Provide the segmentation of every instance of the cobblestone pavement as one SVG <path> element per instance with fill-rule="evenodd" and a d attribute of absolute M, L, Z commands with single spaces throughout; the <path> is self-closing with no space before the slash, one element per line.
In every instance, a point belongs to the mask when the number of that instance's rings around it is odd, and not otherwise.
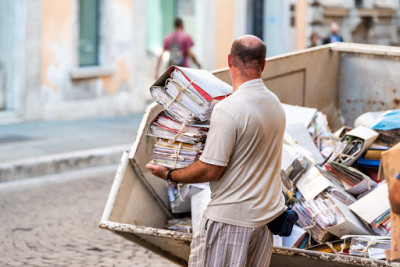
<path fill-rule="evenodd" d="M 105 205 L 115 172 L 116 167 L 88 173 L 72 173 L 62 176 L 53 176 L 29 181 L 6 184 L 0 184 L 0 266 L 153 266 L 178 266 L 141 247 L 124 239 L 109 231 L 97 228 Z"/>

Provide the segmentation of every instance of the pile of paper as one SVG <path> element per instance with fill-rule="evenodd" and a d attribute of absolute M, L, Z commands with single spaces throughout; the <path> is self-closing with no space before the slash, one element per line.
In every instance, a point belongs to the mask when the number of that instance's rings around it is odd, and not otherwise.
<path fill-rule="evenodd" d="M 167 229 L 185 233 L 191 233 L 192 231 L 191 223 L 192 225 L 192 223 L 190 218 L 186 217 L 184 218 L 176 218 L 168 220 L 167 225 L 164 227 Z"/>
<path fill-rule="evenodd" d="M 324 121 L 324 116 L 314 109 L 285 105 L 287 121 L 282 157 L 282 180 L 283 190 L 289 206 L 299 214 L 297 225 L 311 236 L 304 248 L 312 247 L 317 243 L 326 244 L 348 235 L 353 235 L 351 255 L 370 256 L 378 260 L 384 258 L 383 248 L 387 248 L 387 238 L 391 233 L 392 224 L 386 183 L 377 177 L 378 168 L 380 164 L 381 155 L 390 148 L 375 143 L 379 135 L 376 131 L 364 126 L 354 127 L 344 127 L 333 133 L 329 132 L 328 128 Z M 359 250 L 362 242 L 357 242 L 369 238 L 374 239 L 378 245 L 368 245 Z M 339 253 L 347 253 L 342 248 Z M 378 247 L 383 243 L 383 247 Z"/>
<path fill-rule="evenodd" d="M 204 147 L 208 129 L 210 116 L 213 108 L 217 102 L 232 93 L 232 87 L 205 70 L 192 69 L 172 66 L 149 88 L 155 101 L 164 108 L 164 111 L 155 118 L 148 128 L 147 135 L 157 138 L 154 145 L 152 157 L 153 163 L 158 164 L 173 169 L 183 168 L 191 164 L 199 158 Z"/>
<path fill-rule="evenodd" d="M 214 76 L 209 72 L 205 70 L 192 69 L 180 67 L 172 67 L 159 78 L 151 88 L 151 93 L 154 100 L 160 105 L 172 116 L 181 123 L 192 124 L 209 120 L 211 116 L 212 109 L 218 101 L 226 97 L 232 93 L 232 87 Z"/>
<path fill-rule="evenodd" d="M 300 197 L 297 198 L 298 202 L 294 203 L 293 210 L 296 211 L 299 216 L 299 219 L 297 223 L 301 228 L 307 231 L 311 234 L 312 238 L 319 243 L 323 243 L 324 242 L 330 237 L 329 233 L 319 226 L 316 222 L 312 216 L 311 211 L 307 210 L 307 206 L 305 204 L 305 200 Z M 311 244 L 311 242 L 308 243 Z"/>
<path fill-rule="evenodd" d="M 349 253 L 351 255 L 365 257 L 382 260 L 386 259 L 385 251 L 391 248 L 391 240 L 389 237 L 371 236 L 345 236 L 341 238 L 345 240 L 347 239 L 351 239 L 351 243 Z"/>
<path fill-rule="evenodd" d="M 171 169 L 177 169 L 186 167 L 191 164 L 199 158 L 203 150 L 209 126 L 207 124 L 197 125 L 186 125 L 177 121 L 169 116 L 166 112 L 161 112 L 149 126 L 147 134 L 148 135 L 156 138 L 153 149 L 152 158 L 152 162 L 155 164 L 161 165 Z"/>
<path fill-rule="evenodd" d="M 203 143 L 192 144 L 180 142 L 171 142 L 169 140 L 158 138 L 153 148 L 152 159 L 153 163 L 164 166 L 171 169 L 177 169 L 186 167 L 191 164 L 199 158 L 204 147 Z"/>
<path fill-rule="evenodd" d="M 335 180 L 336 184 L 340 184 L 341 188 L 345 189 L 346 192 L 358 197 L 359 198 L 363 196 L 366 193 L 372 190 L 378 184 L 369 177 L 365 174 L 355 168 L 349 167 L 333 161 L 324 164 L 325 172 L 329 178 Z"/>
<path fill-rule="evenodd" d="M 208 130 L 208 126 L 206 123 L 203 128 L 202 125 L 193 126 L 187 125 L 180 123 L 169 116 L 164 112 L 163 112 L 151 123 L 147 135 L 166 139 L 193 144 L 200 142 L 204 142 L 206 138 Z"/>

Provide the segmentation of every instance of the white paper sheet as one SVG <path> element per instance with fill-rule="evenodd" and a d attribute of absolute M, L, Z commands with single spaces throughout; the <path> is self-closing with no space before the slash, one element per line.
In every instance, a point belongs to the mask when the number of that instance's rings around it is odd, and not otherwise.
<path fill-rule="evenodd" d="M 307 128 L 313 119 L 317 112 L 317 110 L 318 109 L 305 107 L 286 104 L 281 103 L 285 112 L 286 118 L 286 125 L 294 124 L 296 123 L 300 123 L 304 125 Z"/>
<path fill-rule="evenodd" d="M 355 213 L 368 223 L 372 222 L 381 215 L 389 209 L 390 209 L 390 205 L 388 195 L 388 188 L 386 182 L 381 182 L 375 189 L 348 207 Z"/>

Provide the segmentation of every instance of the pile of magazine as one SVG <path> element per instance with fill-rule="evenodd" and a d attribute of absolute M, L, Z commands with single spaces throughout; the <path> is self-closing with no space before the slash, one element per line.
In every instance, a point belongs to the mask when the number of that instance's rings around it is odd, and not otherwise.
<path fill-rule="evenodd" d="M 348 254 L 379 259 L 385 259 L 384 249 L 390 248 L 391 222 L 390 204 L 388 198 L 388 186 L 384 178 L 380 177 L 379 170 L 381 155 L 391 148 L 391 144 L 378 142 L 378 133 L 370 127 L 362 125 L 355 127 L 343 127 L 332 134 L 327 126 L 325 116 L 315 109 L 288 105 L 284 105 L 287 121 L 282 157 L 282 181 L 283 189 L 288 205 L 299 214 L 299 219 L 297 224 L 301 230 L 295 230 L 289 239 L 293 239 L 292 247 L 318 250 L 322 246 L 329 244 L 332 253 Z M 302 229 L 308 233 L 308 243 L 304 245 L 304 235 L 300 235 Z M 344 242 L 335 249 L 331 244 L 340 244 L 341 237 Z"/>
<path fill-rule="evenodd" d="M 205 70 L 194 69 L 179 67 L 170 67 L 151 87 L 151 94 L 153 98 L 159 105 L 163 106 L 167 113 L 180 122 L 188 125 L 210 120 L 212 110 L 216 103 L 232 93 L 232 87 L 219 79 L 209 72 Z"/>
<path fill-rule="evenodd" d="M 209 126 L 209 121 L 211 114 L 213 108 L 217 102 L 232 93 L 231 86 L 220 80 L 206 70 L 192 69 L 172 66 L 151 86 L 150 91 L 155 101 L 165 109 L 157 116 L 150 125 L 146 134 L 155 138 L 152 157 L 153 163 L 158 164 L 173 169 L 183 168 L 191 164 L 199 158 L 204 147 Z"/>

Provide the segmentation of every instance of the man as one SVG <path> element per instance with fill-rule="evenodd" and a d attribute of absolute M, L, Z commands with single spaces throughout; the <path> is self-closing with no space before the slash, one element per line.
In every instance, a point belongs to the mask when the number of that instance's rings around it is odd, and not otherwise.
<path fill-rule="evenodd" d="M 210 182 L 211 200 L 204 214 L 199 230 L 193 237 L 189 266 L 268 266 L 272 251 L 272 235 L 266 225 L 286 210 L 281 189 L 280 173 L 282 145 L 285 126 L 285 114 L 277 97 L 265 87 L 261 75 L 265 66 L 266 46 L 259 38 L 251 35 L 245 35 L 234 41 L 228 59 L 229 70 L 233 87 L 233 94 L 216 104 L 211 117 L 211 123 L 204 150 L 199 160 L 184 169 L 170 170 L 164 167 L 150 164 L 146 165 L 154 175 L 180 183 Z"/>
<path fill-rule="evenodd" d="M 389 198 L 391 206 L 392 211 L 397 214 L 400 214 L 400 171 L 392 183 L 389 189 Z"/>
<path fill-rule="evenodd" d="M 175 31 L 166 36 L 164 40 L 162 53 L 160 55 L 157 62 L 156 69 L 156 78 L 158 78 L 159 70 L 163 54 L 166 50 L 170 51 L 170 56 L 169 65 L 176 65 L 185 67 L 189 67 L 188 58 L 189 56 L 199 69 L 201 66 L 197 60 L 191 49 L 193 42 L 190 36 L 184 31 L 184 27 L 182 19 L 176 18 L 174 22 Z"/>
<path fill-rule="evenodd" d="M 344 42 L 343 38 L 339 34 L 339 26 L 336 22 L 332 22 L 330 25 L 330 34 L 323 40 L 323 44 L 326 44 L 336 42 Z"/>

